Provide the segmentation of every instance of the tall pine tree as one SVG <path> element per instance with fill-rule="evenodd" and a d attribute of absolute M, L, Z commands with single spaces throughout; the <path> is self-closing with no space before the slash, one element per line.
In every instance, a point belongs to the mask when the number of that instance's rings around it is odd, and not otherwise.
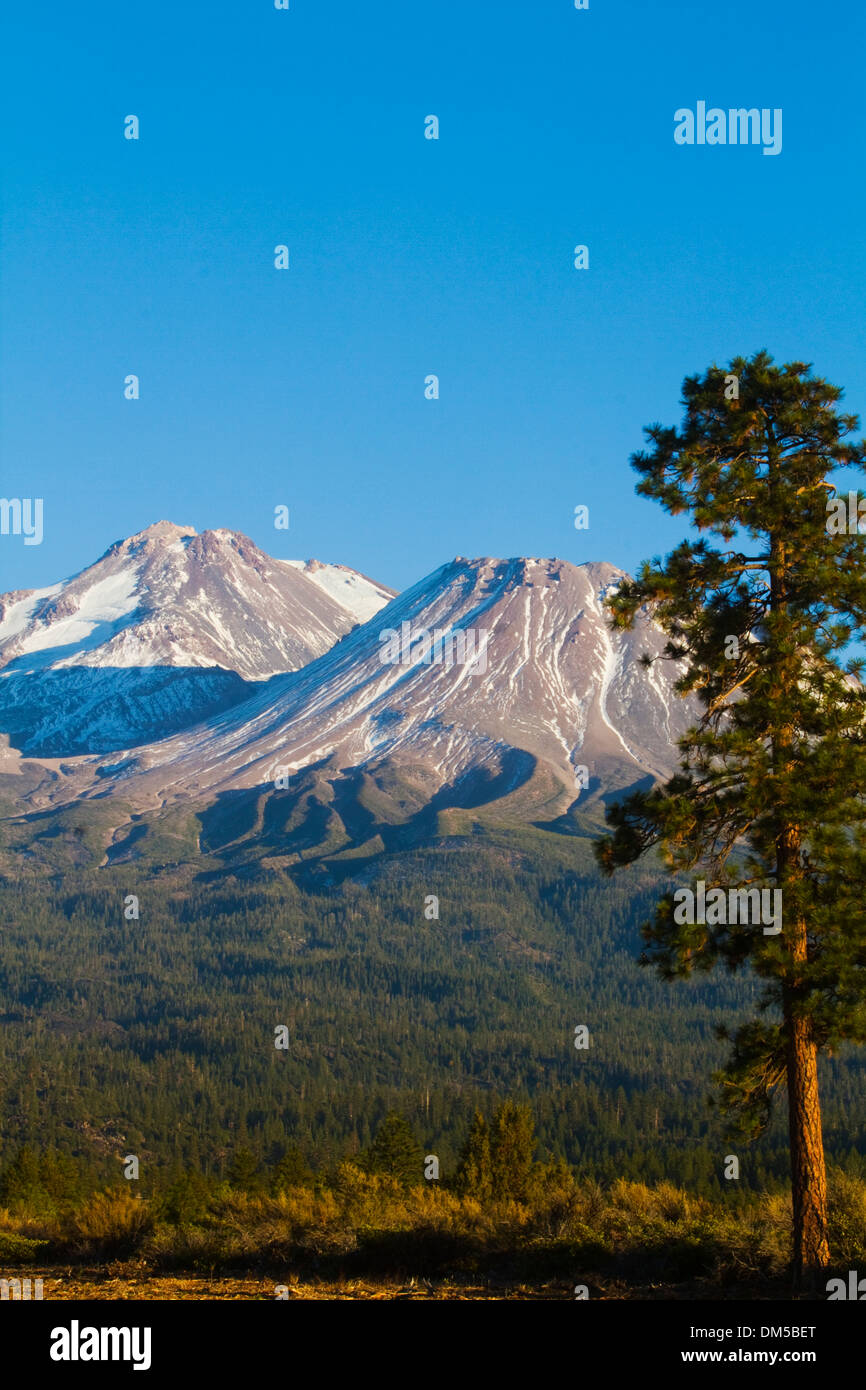
<path fill-rule="evenodd" d="M 651 448 L 633 455 L 639 494 L 658 500 L 671 514 L 689 514 L 700 538 L 683 542 L 665 561 L 653 560 L 609 599 L 613 627 L 629 628 L 644 605 L 669 636 L 665 656 L 680 663 L 677 689 L 700 701 L 696 725 L 680 743 L 681 771 L 665 784 L 633 795 L 607 813 L 613 832 L 597 846 L 601 866 L 610 873 L 657 845 L 672 874 L 700 868 L 707 887 L 781 890 L 782 924 L 777 934 L 758 923 L 689 922 L 670 891 L 659 904 L 654 922 L 645 926 L 645 960 L 670 979 L 723 962 L 733 970 L 748 964 L 765 983 L 760 1016 L 737 1029 L 723 1083 L 723 1100 L 755 1133 L 765 1124 L 776 1087 L 787 1089 L 794 1222 L 793 1251 L 796 1281 L 825 1267 L 829 1259 L 826 1181 L 818 1086 L 818 1053 L 845 1040 L 866 1042 L 866 917 L 862 886 L 866 873 L 866 700 L 859 680 L 863 663 L 847 659 L 866 622 L 866 538 L 838 525 L 842 510 L 829 474 L 866 463 L 864 442 L 850 440 L 860 421 L 835 409 L 843 393 L 797 362 L 778 367 L 765 352 L 685 380 L 681 429 L 655 425 L 645 431 Z"/>
<path fill-rule="evenodd" d="M 457 1190 L 472 1196 L 483 1203 L 496 1199 L 526 1200 L 535 1144 L 534 1123 L 529 1107 L 505 1100 L 497 1108 L 489 1125 L 484 1116 L 477 1111 L 460 1156 L 455 1179 Z"/>
<path fill-rule="evenodd" d="M 506 1100 L 497 1109 L 492 1120 L 490 1132 L 490 1150 L 494 1194 L 498 1197 L 520 1201 L 526 1201 L 535 1145 L 534 1124 L 530 1108 Z"/>
<path fill-rule="evenodd" d="M 418 1185 L 423 1181 L 423 1151 L 405 1117 L 398 1112 L 391 1111 L 385 1116 L 376 1133 L 374 1140 L 360 1162 L 368 1172 L 386 1174 L 397 1179 L 406 1186 Z"/>
<path fill-rule="evenodd" d="M 473 1197 L 482 1203 L 488 1202 L 492 1196 L 493 1184 L 489 1126 L 483 1114 L 476 1112 L 466 1140 L 461 1151 L 455 1177 L 455 1184 L 459 1192 Z"/>

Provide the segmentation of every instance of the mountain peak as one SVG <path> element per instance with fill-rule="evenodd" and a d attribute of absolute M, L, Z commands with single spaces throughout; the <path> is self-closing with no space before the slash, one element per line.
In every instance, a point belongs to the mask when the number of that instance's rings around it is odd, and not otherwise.
<path fill-rule="evenodd" d="M 18 747 L 37 754 L 109 751 L 185 727 L 250 693 L 248 684 L 298 669 L 330 649 L 361 620 L 354 607 L 328 586 L 272 558 L 241 533 L 225 529 L 203 531 L 162 520 L 113 545 L 99 560 L 68 580 L 44 589 L 0 594 L 0 728 L 13 734 Z M 341 567 L 340 585 L 361 603 L 366 618 L 391 599 L 391 593 Z"/>
<path fill-rule="evenodd" d="M 139 532 L 117 543 L 131 546 L 141 542 L 165 540 L 173 540 L 191 537 L 195 537 L 197 533 L 194 527 L 186 525 L 180 525 L 167 520 L 161 520 L 151 524 Z"/>
<path fill-rule="evenodd" d="M 155 536 L 165 535 L 174 536 L 178 535 L 191 536 L 197 535 L 193 526 L 179 524 L 164 519 L 151 524 L 138 534 L 138 538 L 146 536 Z"/>
<path fill-rule="evenodd" d="M 437 790 L 476 775 L 514 788 L 537 767 L 548 798 L 563 810 L 593 783 L 601 788 L 671 771 L 687 711 L 662 671 L 648 673 L 639 660 L 644 651 L 659 656 L 665 636 L 643 616 L 631 633 L 612 632 L 602 596 L 624 578 L 624 571 L 609 563 L 529 557 L 463 559 L 458 556 L 394 598 L 386 609 L 290 677 L 199 730 L 194 742 L 183 739 L 150 746 L 142 763 L 150 795 L 194 782 L 200 794 L 260 785 L 272 765 L 283 764 L 295 771 L 326 763 L 337 778 L 387 763 Z M 339 567 L 328 567 L 330 583 L 341 583 Z"/>
<path fill-rule="evenodd" d="M 94 753 L 41 780 L 27 796 L 32 809 L 118 794 L 122 809 L 196 803 L 215 835 L 248 836 L 250 854 L 267 844 L 280 856 L 388 844 L 430 823 L 429 811 L 496 804 L 496 816 L 546 825 L 623 787 L 673 771 L 678 740 L 692 720 L 689 702 L 678 697 L 670 664 L 660 660 L 649 670 L 640 658 L 664 654 L 665 636 L 642 610 L 631 632 L 612 630 L 604 600 L 626 575 L 609 561 L 574 562 L 555 557 L 455 557 L 399 595 L 340 564 L 270 558 L 239 533 L 221 530 L 190 537 L 189 529 L 158 525 L 139 535 L 139 550 L 115 552 L 62 587 L 17 598 L 0 627 L 0 727 L 14 734 L 13 745 L 44 757 Z M 276 767 L 291 777 L 292 789 L 273 787 Z M 263 795 L 268 811 L 243 819 Z M 132 815 L 130 844 L 110 853 L 131 854 L 136 833 Z"/>

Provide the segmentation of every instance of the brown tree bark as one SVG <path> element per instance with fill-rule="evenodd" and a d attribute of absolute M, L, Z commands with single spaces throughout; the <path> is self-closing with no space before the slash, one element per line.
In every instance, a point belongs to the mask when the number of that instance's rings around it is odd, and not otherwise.
<path fill-rule="evenodd" d="M 817 1282 L 817 1276 L 829 1265 L 827 1187 L 817 1068 L 818 1051 L 810 1020 L 797 1008 L 801 981 L 798 968 L 809 960 L 807 922 L 799 916 L 785 926 L 784 940 L 793 965 L 783 992 L 783 1022 L 785 1034 L 793 1220 L 793 1277 L 795 1289 Z M 784 824 L 777 840 L 776 879 L 784 894 L 787 886 L 801 877 L 802 834 L 799 825 Z M 788 554 L 786 537 L 782 529 L 771 538 L 771 609 L 787 615 Z M 795 731 L 787 724 L 775 731 L 773 743 L 775 769 L 790 777 L 790 755 Z M 794 656 L 790 652 L 777 666 L 781 696 L 798 678 Z M 768 425 L 768 457 L 771 495 L 775 492 L 780 466 L 772 425 Z"/>
<path fill-rule="evenodd" d="M 788 990 L 785 1005 L 786 1058 L 793 1215 L 793 1271 L 795 1288 L 814 1281 L 829 1264 L 827 1185 L 818 1083 L 818 1053 L 809 1020 L 798 1015 L 792 993 Z M 806 959 L 807 944 L 805 923 L 796 923 L 791 948 L 795 961 Z"/>

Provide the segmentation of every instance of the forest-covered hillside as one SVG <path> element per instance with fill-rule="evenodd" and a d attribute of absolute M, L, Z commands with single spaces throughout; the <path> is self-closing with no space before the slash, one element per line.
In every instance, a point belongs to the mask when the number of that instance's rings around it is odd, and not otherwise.
<path fill-rule="evenodd" d="M 240 1149 L 269 1166 L 296 1147 L 315 1171 L 365 1151 L 386 1112 L 402 1111 L 426 1153 L 436 1154 L 447 1179 L 477 1109 L 489 1113 L 504 1096 L 530 1104 L 538 1132 L 538 1158 L 564 1157 L 581 1176 L 675 1182 L 705 1194 L 722 1187 L 725 1155 L 740 1155 L 742 1188 L 773 1186 L 787 1175 L 782 1116 L 755 1149 L 730 1138 L 706 1103 L 725 1050 L 714 1029 L 748 1015 L 757 992 L 746 978 L 724 976 L 670 986 L 639 967 L 640 929 L 658 894 L 658 880 L 633 871 L 605 884 L 593 867 L 588 840 L 559 838 L 556 853 L 544 854 L 518 840 L 467 837 L 357 865 L 354 874 L 303 885 L 284 873 L 254 879 L 139 877 L 133 867 L 0 886 L 3 949 L 0 955 L 0 1164 L 8 1164 L 23 1145 L 66 1154 L 96 1182 L 119 1177 L 125 1155 L 139 1156 L 143 1188 L 182 1168 L 223 1175 Z M 827 1149 L 838 1166 L 866 1173 L 866 1072 L 854 1053 L 825 1062 L 824 1107 Z M 574 1047 L 579 1024 L 589 1029 L 589 1047 Z M 283 1024 L 286 1048 L 274 1046 Z"/>

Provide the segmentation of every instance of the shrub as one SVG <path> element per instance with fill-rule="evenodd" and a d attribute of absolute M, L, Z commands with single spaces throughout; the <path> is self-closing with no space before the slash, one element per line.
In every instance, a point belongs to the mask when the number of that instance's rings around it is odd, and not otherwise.
<path fill-rule="evenodd" d="M 833 1170 L 829 1176 L 829 1204 L 831 1253 L 834 1261 L 854 1265 L 866 1263 L 866 1181 L 853 1177 L 840 1170 Z"/>
<path fill-rule="evenodd" d="M 87 1250 L 96 1249 L 103 1253 L 117 1254 L 130 1252 L 153 1227 L 153 1217 L 145 1201 L 124 1189 L 96 1193 L 79 1209 L 67 1218 L 66 1229 L 68 1238 L 75 1248 Z"/>

